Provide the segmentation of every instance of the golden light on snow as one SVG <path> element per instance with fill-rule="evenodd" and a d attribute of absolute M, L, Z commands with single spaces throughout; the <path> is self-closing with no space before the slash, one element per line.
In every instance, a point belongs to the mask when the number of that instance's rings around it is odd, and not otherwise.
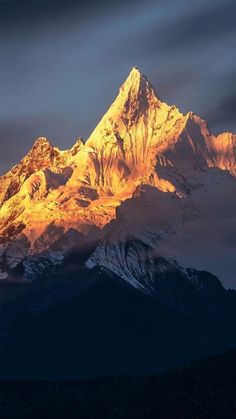
<path fill-rule="evenodd" d="M 0 194 L 0 203 L 3 204 L 0 211 L 0 225 L 1 237 L 3 241 L 22 234 L 30 240 L 32 253 L 41 235 L 45 233 L 45 241 L 53 240 L 62 229 L 66 230 L 73 228 L 81 231 L 87 226 L 95 226 L 101 229 L 116 217 L 116 211 L 122 202 L 133 196 L 139 185 L 148 185 L 156 187 L 159 191 L 172 193 L 179 197 L 183 197 L 186 191 L 181 189 L 177 181 L 165 174 L 165 170 L 175 165 L 177 170 L 180 163 L 185 158 L 184 153 L 189 153 L 188 164 L 195 164 L 192 155 L 196 155 L 200 149 L 209 167 L 218 167 L 229 170 L 235 175 L 235 165 L 234 152 L 236 140 L 234 135 L 228 133 L 215 137 L 208 132 L 205 122 L 191 113 L 184 115 L 175 107 L 160 101 L 151 85 L 137 68 L 133 68 L 127 79 L 120 89 L 116 99 L 84 145 L 80 138 L 71 149 L 62 151 L 50 144 L 46 138 L 39 138 L 25 158 L 1 179 Z M 49 232 L 45 232 L 49 225 L 54 226 Z M 180 152 L 183 142 L 185 142 L 184 152 Z"/>

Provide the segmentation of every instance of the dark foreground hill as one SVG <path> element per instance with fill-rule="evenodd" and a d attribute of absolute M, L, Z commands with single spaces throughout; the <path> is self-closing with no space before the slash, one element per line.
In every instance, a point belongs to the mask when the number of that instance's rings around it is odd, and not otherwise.
<path fill-rule="evenodd" d="M 154 374 L 168 369 L 182 366 L 199 359 L 218 354 L 236 348 L 236 292 L 225 290 L 215 278 L 206 273 L 196 272 L 199 284 L 204 280 L 205 287 L 195 287 L 182 271 L 165 271 L 163 279 L 159 274 L 160 292 L 155 296 L 144 294 L 118 278 L 109 275 L 103 271 L 81 269 L 80 274 L 76 266 L 74 280 L 72 274 L 67 278 L 64 271 L 61 281 L 58 275 L 50 282 L 26 286 L 26 291 L 22 294 L 22 283 L 16 288 L 5 288 L 4 301 L 1 305 L 0 318 L 1 339 L 0 344 L 0 379 L 55 380 L 85 379 L 102 376 L 141 375 Z M 173 298 L 166 300 L 167 294 Z M 162 299 L 158 298 L 161 293 Z"/>
<path fill-rule="evenodd" d="M 174 370 L 161 375 L 149 377 L 133 377 L 99 378 L 95 380 L 62 382 L 36 382 L 9 381 L 0 383 L 0 417 L 6 419 L 47 419 L 52 418 L 65 419 L 147 419 L 151 418 L 166 419 L 200 419 L 236 418 L 236 352 L 231 352 L 214 358 L 210 358 L 194 364 L 190 367 L 184 369 Z"/>

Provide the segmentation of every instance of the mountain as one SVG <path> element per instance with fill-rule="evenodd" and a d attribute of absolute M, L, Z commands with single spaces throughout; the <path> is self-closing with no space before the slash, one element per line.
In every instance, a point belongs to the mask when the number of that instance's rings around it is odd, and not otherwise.
<path fill-rule="evenodd" d="M 86 377 L 108 374 L 145 374 L 181 365 L 202 357 L 235 348 L 236 344 L 236 292 L 227 287 L 235 288 L 236 174 L 235 144 L 236 136 L 228 132 L 215 136 L 211 134 L 205 121 L 191 112 L 184 115 L 174 106 L 170 106 L 160 100 L 148 80 L 134 67 L 120 90 L 116 99 L 86 142 L 79 138 L 71 149 L 61 151 L 45 138 L 39 138 L 25 157 L 5 175 L 1 176 L 0 187 L 0 352 L 0 377 L 58 379 Z"/>
<path fill-rule="evenodd" d="M 66 380 L 115 375 L 141 375 L 152 374 L 172 368 L 188 364 L 193 360 L 215 355 L 236 347 L 236 328 L 235 324 L 236 306 L 236 292 L 225 290 L 217 279 L 210 274 L 194 271 L 182 272 L 173 267 L 166 266 L 166 272 L 160 273 L 155 289 L 155 295 L 151 295 L 135 288 L 117 276 L 99 269 L 89 270 L 78 263 L 77 253 L 67 255 L 66 261 L 67 269 L 50 275 L 50 279 L 44 275 L 37 283 L 0 284 L 0 379 L 15 379 Z"/>
<path fill-rule="evenodd" d="M 122 272 L 123 279 L 137 281 L 130 265 L 140 266 L 140 256 L 137 245 L 132 251 L 132 256 L 122 253 L 127 243 L 136 242 L 148 247 L 145 257 L 150 257 L 150 262 L 158 256 L 178 262 L 181 266 L 207 270 L 220 277 L 225 285 L 234 287 L 234 269 L 236 189 L 235 136 L 227 132 L 216 137 L 210 133 L 205 122 L 191 112 L 184 115 L 174 106 L 170 106 L 160 100 L 148 80 L 137 68 L 133 68 L 114 102 L 85 143 L 80 138 L 70 150 L 62 151 L 52 146 L 46 138 L 39 138 L 25 157 L 6 174 L 1 177 L 0 196 L 1 207 L 0 212 L 1 278 L 13 278 L 12 269 L 25 260 L 28 267 L 28 259 L 49 252 L 56 246 L 59 259 L 77 242 L 100 240 L 87 262 L 87 266 L 102 266 L 116 273 Z M 141 269 L 145 276 L 150 276 L 143 264 Z M 65 238 L 73 232 L 72 241 Z M 69 243 L 60 247 L 59 242 Z"/>

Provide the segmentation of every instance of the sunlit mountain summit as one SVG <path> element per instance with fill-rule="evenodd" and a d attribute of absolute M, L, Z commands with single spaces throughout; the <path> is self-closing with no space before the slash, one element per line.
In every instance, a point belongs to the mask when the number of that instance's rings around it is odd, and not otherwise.
<path fill-rule="evenodd" d="M 63 150 L 53 147 L 46 138 L 39 138 L 25 157 L 7 173 L 1 177 L 0 195 L 1 278 L 13 278 L 16 274 L 11 270 L 20 264 L 26 266 L 32 256 L 50 254 L 57 248 L 57 263 L 62 263 L 64 255 L 78 242 L 98 242 L 85 263 L 90 267 L 103 266 L 139 287 L 146 288 L 142 278 L 150 276 L 148 287 L 152 287 L 151 273 L 143 265 L 139 274 L 138 270 L 140 256 L 137 249 L 133 249 L 132 258 L 122 253 L 122 247 L 131 240 L 140 240 L 142 244 L 149 247 L 150 261 L 158 255 L 171 261 L 176 260 L 181 266 L 208 270 L 218 275 L 224 283 L 233 285 L 234 267 L 234 245 L 231 231 L 236 228 L 235 210 L 236 206 L 236 167 L 235 154 L 236 136 L 230 133 L 215 136 L 208 130 L 206 122 L 191 112 L 183 115 L 176 106 L 170 106 L 160 99 L 151 84 L 138 68 L 134 67 L 121 87 L 115 100 L 85 143 L 80 137 L 71 149 Z M 26 273 L 24 269 L 17 274 L 17 278 L 25 277 Z M 227 273 L 223 267 L 227 260 Z"/>

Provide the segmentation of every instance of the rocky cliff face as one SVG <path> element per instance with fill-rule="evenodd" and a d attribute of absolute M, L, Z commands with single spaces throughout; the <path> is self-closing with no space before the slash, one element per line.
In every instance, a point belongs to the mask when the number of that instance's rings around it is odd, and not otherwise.
<path fill-rule="evenodd" d="M 121 88 L 116 99 L 86 142 L 79 139 L 70 150 L 63 151 L 51 146 L 47 139 L 39 138 L 26 156 L 6 174 L 0 178 L 0 232 L 2 277 L 6 278 L 12 268 L 27 257 L 47 252 L 71 230 L 79 232 L 87 241 L 99 239 L 99 244 L 87 261 L 88 266 L 102 266 L 122 274 L 126 280 L 136 283 L 149 274 L 150 264 L 146 264 L 148 256 L 143 254 L 143 246 L 148 246 L 151 263 L 158 255 L 179 261 L 182 265 L 210 270 L 232 285 L 234 270 L 234 247 L 236 243 L 233 233 L 236 229 L 236 187 L 235 134 L 225 133 L 216 137 L 210 133 L 205 122 L 191 112 L 184 115 L 174 106 L 169 106 L 160 100 L 146 78 L 135 67 Z M 129 253 L 123 251 L 130 241 L 135 244 Z"/>

